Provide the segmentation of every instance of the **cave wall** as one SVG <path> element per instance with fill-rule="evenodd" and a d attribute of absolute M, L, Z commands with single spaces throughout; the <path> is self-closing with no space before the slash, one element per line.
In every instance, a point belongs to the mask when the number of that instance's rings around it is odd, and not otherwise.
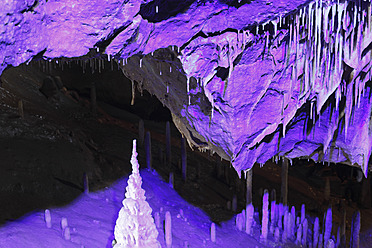
<path fill-rule="evenodd" d="M 93 67 L 97 73 L 103 59 L 116 62 L 138 90 L 146 89 L 171 110 L 175 124 L 186 137 L 191 146 L 215 151 L 222 157 L 231 161 L 237 171 L 249 169 L 255 162 L 262 163 L 274 156 L 297 157 L 307 157 L 317 161 L 340 162 L 361 167 L 366 175 L 371 151 L 371 103 L 370 99 L 372 32 L 371 1 L 320 2 L 314 1 L 185 1 L 181 5 L 171 1 L 141 1 L 137 0 L 115 1 L 75 1 L 37 0 L 33 1 L 7 1 L 0 11 L 0 18 L 5 21 L 0 26 L 0 73 L 8 67 L 38 59 L 66 62 L 62 57 L 75 60 L 80 58 L 87 67 Z"/>

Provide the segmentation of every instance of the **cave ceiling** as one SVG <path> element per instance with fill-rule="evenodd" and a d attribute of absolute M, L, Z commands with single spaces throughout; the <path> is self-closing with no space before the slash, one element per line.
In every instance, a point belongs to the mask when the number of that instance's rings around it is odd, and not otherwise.
<path fill-rule="evenodd" d="M 308 158 L 318 162 L 339 162 L 361 167 L 366 176 L 371 152 L 371 87 L 372 22 L 370 1 L 276 1 L 188 0 L 184 1 L 166 0 L 84 0 L 80 1 L 36 0 L 9 1 L 5 0 L 0 11 L 0 73 L 10 67 L 36 60 L 61 66 L 72 62 L 79 63 L 93 73 L 99 73 L 104 60 L 109 60 L 113 66 L 118 66 L 138 90 L 147 90 L 171 110 L 173 121 L 192 147 L 216 152 L 223 158 L 229 160 L 238 172 L 252 167 L 254 163 L 264 163 L 275 156 Z"/>

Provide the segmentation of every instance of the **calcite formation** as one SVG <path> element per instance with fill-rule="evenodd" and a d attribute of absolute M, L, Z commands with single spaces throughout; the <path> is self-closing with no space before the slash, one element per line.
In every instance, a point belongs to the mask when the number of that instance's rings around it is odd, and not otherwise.
<path fill-rule="evenodd" d="M 11 66 L 38 60 L 46 65 L 61 66 L 76 61 L 85 69 L 91 69 L 91 73 L 99 73 L 103 59 L 108 60 L 115 66 L 119 66 L 127 77 L 131 79 L 133 88 L 144 89 L 157 96 L 159 100 L 171 110 L 173 119 L 178 128 L 186 137 L 191 146 L 216 152 L 223 158 L 230 160 L 238 172 L 251 168 L 254 163 L 264 163 L 275 155 L 290 158 L 303 157 L 325 162 L 340 162 L 355 166 L 360 166 L 367 176 L 371 149 L 371 77 L 372 31 L 371 1 L 260 1 L 211 1 L 203 0 L 195 1 L 85 0 L 79 1 L 35 0 L 19 1 L 2 2 L 0 12 L 0 72 Z"/>

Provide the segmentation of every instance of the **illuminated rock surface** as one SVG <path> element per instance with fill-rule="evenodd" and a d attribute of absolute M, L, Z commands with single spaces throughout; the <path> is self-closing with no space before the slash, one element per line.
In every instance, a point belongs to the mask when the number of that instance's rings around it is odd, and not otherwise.
<path fill-rule="evenodd" d="M 0 73 L 8 66 L 15 66 L 33 59 L 45 59 L 60 64 L 67 63 L 62 57 L 75 59 L 82 56 L 81 62 L 89 68 L 93 63 L 86 58 L 95 58 L 95 72 L 100 70 L 100 59 L 121 60 L 122 71 L 140 89 L 145 89 L 154 94 L 172 111 L 175 124 L 193 146 L 211 149 L 224 158 L 231 160 L 237 171 L 251 168 L 255 162 L 262 163 L 276 155 L 292 158 L 299 157 L 309 157 L 317 161 L 343 162 L 354 165 L 359 164 L 366 174 L 371 150 L 371 133 L 370 129 L 371 107 L 370 95 L 372 27 L 371 1 L 333 3 L 329 2 L 291 1 L 251 1 L 184 1 L 181 5 L 171 1 L 142 1 L 137 0 L 119 1 L 48 1 L 6 1 L 0 11 L 1 22 L 0 27 Z"/>

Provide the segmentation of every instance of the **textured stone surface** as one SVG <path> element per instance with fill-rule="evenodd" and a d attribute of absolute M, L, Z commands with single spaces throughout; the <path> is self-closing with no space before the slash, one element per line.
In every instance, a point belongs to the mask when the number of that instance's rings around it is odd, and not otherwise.
<path fill-rule="evenodd" d="M 65 57 L 70 58 L 88 55 L 107 59 L 106 54 L 118 60 L 127 59 L 120 64 L 124 74 L 134 82 L 134 86 L 154 94 L 172 111 L 174 121 L 180 130 L 188 139 L 189 144 L 203 149 L 210 148 L 224 158 L 231 160 L 237 171 L 248 169 L 256 162 L 262 163 L 276 155 L 292 158 L 299 157 L 309 157 L 317 161 L 341 162 L 361 166 L 366 174 L 371 147 L 371 108 L 370 93 L 372 29 L 370 0 L 359 6 L 349 2 L 337 4 L 325 1 L 321 7 L 319 3 L 302 0 L 290 1 L 185 1 L 179 5 L 176 1 L 102 0 L 64 1 L 43 0 L 39 1 L 4 1 L 0 13 L 0 41 L 0 72 L 10 65 L 15 66 L 41 56 L 47 60 Z"/>

